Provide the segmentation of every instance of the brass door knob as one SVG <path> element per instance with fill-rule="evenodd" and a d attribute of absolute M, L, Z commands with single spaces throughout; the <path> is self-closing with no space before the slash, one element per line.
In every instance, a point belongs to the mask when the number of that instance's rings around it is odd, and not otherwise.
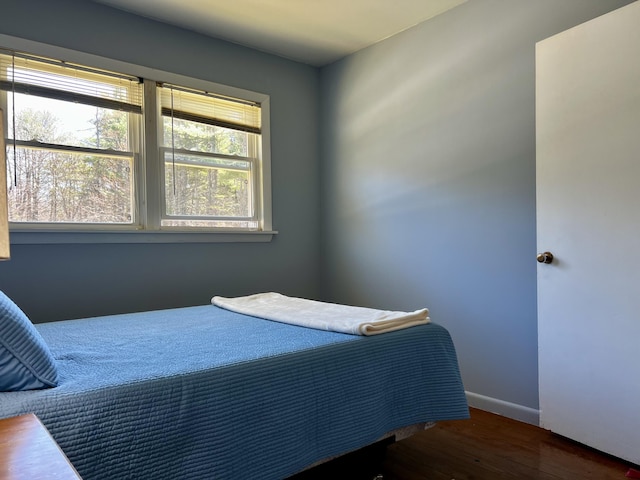
<path fill-rule="evenodd" d="M 548 252 L 539 253 L 536 258 L 539 263 L 550 264 L 553 262 L 554 257 L 552 253 L 547 251 Z"/>

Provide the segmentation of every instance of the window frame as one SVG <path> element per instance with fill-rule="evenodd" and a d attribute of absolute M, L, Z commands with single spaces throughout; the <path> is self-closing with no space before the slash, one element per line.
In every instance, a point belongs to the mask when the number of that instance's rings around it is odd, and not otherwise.
<path fill-rule="evenodd" d="M 18 244 L 95 243 L 205 243 L 228 242 L 269 242 L 277 232 L 272 228 L 271 197 L 270 119 L 270 99 L 269 95 L 170 72 L 155 69 L 68 49 L 0 34 L 0 45 L 4 48 L 67 61 L 100 69 L 122 72 L 143 78 L 145 83 L 143 104 L 146 111 L 152 110 L 156 115 L 143 115 L 143 129 L 145 133 L 138 161 L 134 163 L 136 183 L 135 216 L 137 220 L 134 225 L 102 224 L 48 224 L 44 227 L 36 224 L 20 224 L 10 223 L 11 243 Z M 259 229 L 183 227 L 162 227 L 164 180 L 162 165 L 160 137 L 162 124 L 159 102 L 154 88 L 146 88 L 148 83 L 167 83 L 258 103 L 261 107 L 261 138 L 253 192 L 257 199 L 255 208 Z"/>
<path fill-rule="evenodd" d="M 164 226 L 163 222 L 199 220 L 218 222 L 246 222 L 259 224 L 260 220 L 258 210 L 260 199 L 253 193 L 257 191 L 260 181 L 260 163 L 259 146 L 262 135 L 259 118 L 250 113 L 250 120 L 233 122 L 217 115 L 212 116 L 201 113 L 195 113 L 187 107 L 187 111 L 176 107 L 176 119 L 220 127 L 237 132 L 245 132 L 247 136 L 247 152 L 243 155 L 233 155 L 202 150 L 186 150 L 168 144 L 166 138 L 159 142 L 160 175 L 165 181 L 161 192 L 161 229 L 175 230 L 176 226 Z M 226 167 L 214 167 L 209 163 L 196 160 L 188 163 L 176 161 L 175 167 L 190 165 L 196 168 L 218 168 L 248 172 L 251 182 L 249 201 L 249 215 L 241 216 L 198 216 L 171 214 L 167 211 L 169 191 L 166 179 L 168 162 L 166 155 L 174 153 L 176 158 L 183 155 L 201 159 L 208 158 L 223 161 L 238 161 L 248 164 L 248 168 L 230 166 Z M 203 96 L 203 104 L 208 104 L 213 110 L 231 102 L 234 114 L 238 113 L 238 105 L 245 104 L 249 112 L 262 109 L 255 102 L 239 99 L 230 99 L 209 91 L 195 91 L 181 86 L 164 84 L 144 85 L 149 88 L 154 88 L 159 92 L 154 96 L 161 99 L 161 106 L 158 120 L 159 124 L 158 136 L 166 136 L 166 121 L 174 118 L 173 94 L 188 94 L 191 98 Z M 162 99 L 170 95 L 171 103 L 167 103 L 169 98 Z M 217 227 L 219 231 L 224 227 Z M 202 104 L 197 105 L 198 110 Z"/>

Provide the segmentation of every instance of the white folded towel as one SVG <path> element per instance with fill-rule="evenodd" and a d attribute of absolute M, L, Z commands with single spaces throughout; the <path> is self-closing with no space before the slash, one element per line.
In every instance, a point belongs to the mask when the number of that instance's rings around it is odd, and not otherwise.
<path fill-rule="evenodd" d="M 422 309 L 411 312 L 389 311 L 322 302 L 294 297 L 288 297 L 278 293 L 268 292 L 241 297 L 229 298 L 214 296 L 211 301 L 216 306 L 239 313 L 295 325 L 323 330 L 359 335 L 375 335 L 430 322 L 428 309 Z"/>

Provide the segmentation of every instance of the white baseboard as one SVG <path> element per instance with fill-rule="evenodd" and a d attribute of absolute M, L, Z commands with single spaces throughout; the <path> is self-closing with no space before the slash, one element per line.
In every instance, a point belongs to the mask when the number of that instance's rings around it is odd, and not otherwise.
<path fill-rule="evenodd" d="M 465 391 L 469 406 L 527 423 L 538 426 L 540 421 L 540 411 L 532 408 L 471 392 Z"/>

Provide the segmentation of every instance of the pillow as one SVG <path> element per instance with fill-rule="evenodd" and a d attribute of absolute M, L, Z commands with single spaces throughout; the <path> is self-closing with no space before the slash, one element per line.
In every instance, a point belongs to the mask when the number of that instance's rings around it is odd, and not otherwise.
<path fill-rule="evenodd" d="M 13 391 L 37 389 L 55 387 L 58 381 L 58 376 L 55 361 L 44 340 L 29 319 L 15 303 L 0 290 L 0 391 Z"/>

